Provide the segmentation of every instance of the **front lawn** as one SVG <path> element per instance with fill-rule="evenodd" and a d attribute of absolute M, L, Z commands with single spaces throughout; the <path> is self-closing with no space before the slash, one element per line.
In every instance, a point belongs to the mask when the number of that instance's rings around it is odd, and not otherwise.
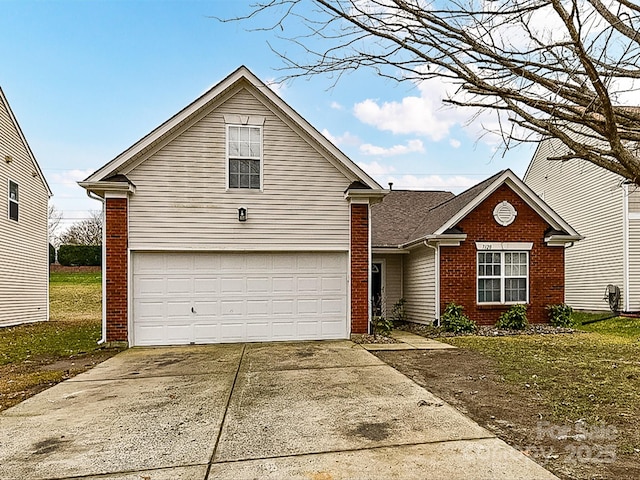
<path fill-rule="evenodd" d="M 51 272 L 50 277 L 50 321 L 11 327 L 0 328 L 0 411 L 10 407 L 31 396 L 63 380 L 88 369 L 118 352 L 118 349 L 107 349 L 98 345 L 101 334 L 101 274 L 97 272 Z"/>
<path fill-rule="evenodd" d="M 418 353 L 383 353 L 381 358 L 463 411 L 507 442 L 515 446 L 562 478 L 640 478 L 640 319 L 576 313 L 579 332 L 572 334 L 444 337 L 437 339 L 458 346 L 459 350 Z"/>

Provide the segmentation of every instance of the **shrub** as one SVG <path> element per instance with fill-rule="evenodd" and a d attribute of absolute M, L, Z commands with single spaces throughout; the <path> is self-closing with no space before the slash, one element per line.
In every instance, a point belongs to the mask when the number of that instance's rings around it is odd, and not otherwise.
<path fill-rule="evenodd" d="M 55 247 L 51 244 L 49 242 L 49 263 L 51 264 L 55 263 L 56 257 L 56 252 Z"/>
<path fill-rule="evenodd" d="M 76 245 L 60 245 L 58 252 L 58 260 L 61 265 L 70 266 L 100 266 L 102 258 L 102 246 Z"/>
<path fill-rule="evenodd" d="M 496 324 L 496 327 L 501 329 L 522 330 L 528 326 L 528 322 L 526 314 L 527 306 L 524 304 L 517 304 L 512 306 L 509 310 L 501 314 L 499 319 Z"/>
<path fill-rule="evenodd" d="M 393 329 L 393 322 L 391 319 L 387 319 L 383 314 L 378 316 L 373 316 L 372 321 L 373 332 L 374 336 L 379 335 L 388 336 Z"/>
<path fill-rule="evenodd" d="M 406 322 L 406 317 L 405 304 L 406 302 L 404 298 L 401 299 L 393 305 L 391 313 L 390 318 L 392 322 Z"/>
<path fill-rule="evenodd" d="M 548 312 L 549 320 L 551 325 L 555 327 L 571 327 L 575 325 L 575 322 L 572 317 L 573 310 L 569 305 L 563 304 L 557 304 L 553 305 L 548 305 L 546 308 Z"/>
<path fill-rule="evenodd" d="M 472 333 L 477 330 L 477 326 L 475 322 L 471 320 L 463 313 L 464 307 L 463 307 L 452 302 L 447 305 L 444 312 L 441 316 L 441 322 L 442 328 L 446 331 L 456 333 Z"/>

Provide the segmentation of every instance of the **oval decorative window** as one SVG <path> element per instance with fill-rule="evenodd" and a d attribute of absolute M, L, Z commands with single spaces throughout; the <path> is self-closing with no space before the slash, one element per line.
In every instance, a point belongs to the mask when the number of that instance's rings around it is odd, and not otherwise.
<path fill-rule="evenodd" d="M 515 219 L 517 213 L 514 207 L 507 201 L 503 201 L 497 205 L 494 209 L 493 214 L 495 221 L 499 224 L 503 226 L 507 226 L 511 224 Z"/>

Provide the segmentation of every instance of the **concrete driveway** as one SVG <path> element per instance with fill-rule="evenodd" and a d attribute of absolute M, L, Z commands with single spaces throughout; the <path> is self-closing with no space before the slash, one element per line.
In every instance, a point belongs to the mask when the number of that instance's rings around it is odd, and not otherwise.
<path fill-rule="evenodd" d="M 363 478 L 405 479 L 424 478 L 461 479 L 550 479 L 554 476 L 436 397 L 350 341 L 247 344 L 130 349 L 88 371 L 23 402 L 0 415 L 0 479 L 45 479 L 174 480 L 187 479 L 300 478 L 316 480 Z"/>

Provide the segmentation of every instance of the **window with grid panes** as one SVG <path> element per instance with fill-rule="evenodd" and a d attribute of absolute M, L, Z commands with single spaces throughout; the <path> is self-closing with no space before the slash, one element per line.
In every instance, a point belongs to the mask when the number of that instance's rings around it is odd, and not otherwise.
<path fill-rule="evenodd" d="M 489 251 L 477 253 L 477 297 L 478 303 L 526 303 L 528 299 L 528 252 Z"/>
<path fill-rule="evenodd" d="M 238 126 L 230 125 L 227 130 L 228 140 L 228 162 L 229 188 L 236 188 L 257 189 L 261 189 L 261 171 L 262 151 L 261 128 L 254 126 Z"/>

